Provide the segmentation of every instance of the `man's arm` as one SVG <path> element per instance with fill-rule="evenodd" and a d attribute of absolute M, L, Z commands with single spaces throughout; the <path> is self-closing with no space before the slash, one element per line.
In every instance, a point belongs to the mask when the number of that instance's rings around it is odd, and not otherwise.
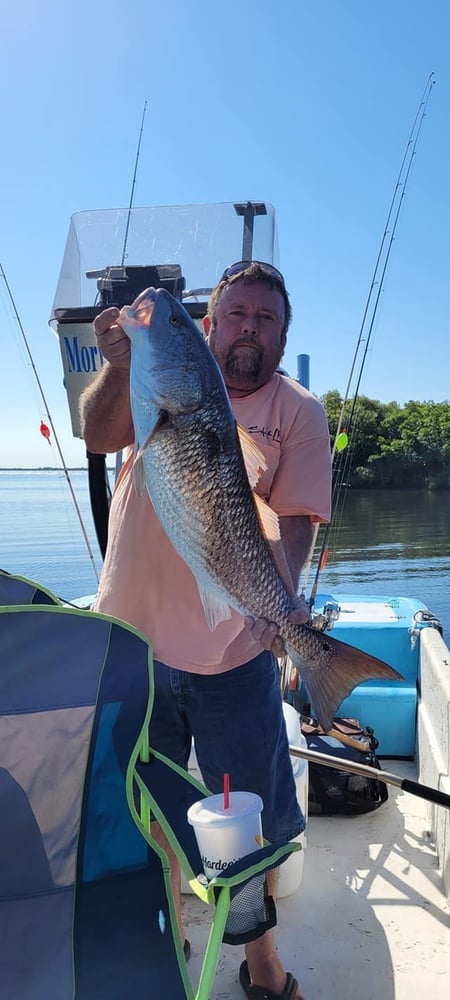
<path fill-rule="evenodd" d="M 91 386 L 84 390 L 80 398 L 80 413 L 83 436 L 89 451 L 95 453 L 114 453 L 133 442 L 134 436 L 130 407 L 129 376 L 124 370 L 116 369 L 105 361 L 99 374 Z"/>
<path fill-rule="evenodd" d="M 309 516 L 299 515 L 295 516 L 287 516 L 279 518 L 280 534 L 293 582 L 295 590 L 297 590 L 301 571 L 306 562 L 309 555 L 313 537 L 313 525 L 310 520 Z"/>
<path fill-rule="evenodd" d="M 93 383 L 80 396 L 80 413 L 83 436 L 89 451 L 96 453 L 114 453 L 133 443 L 134 433 L 131 414 L 129 384 L 130 356 L 130 340 L 115 321 L 119 314 L 119 309 L 111 308 L 102 312 L 95 320 L 94 327 L 99 347 L 105 359 L 102 369 Z"/>

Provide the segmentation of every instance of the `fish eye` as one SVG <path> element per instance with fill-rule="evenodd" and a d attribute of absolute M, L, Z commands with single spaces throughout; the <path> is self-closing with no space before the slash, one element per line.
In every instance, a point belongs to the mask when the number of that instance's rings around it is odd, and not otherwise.
<path fill-rule="evenodd" d="M 175 313 L 170 314 L 170 318 L 169 322 L 174 326 L 179 326 L 180 324 L 180 320 L 179 316 Z"/>

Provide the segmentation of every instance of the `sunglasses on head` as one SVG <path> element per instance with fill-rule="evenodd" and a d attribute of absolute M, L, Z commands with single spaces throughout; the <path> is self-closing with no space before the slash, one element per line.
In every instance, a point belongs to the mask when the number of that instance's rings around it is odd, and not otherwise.
<path fill-rule="evenodd" d="M 221 277 L 220 281 L 225 280 L 246 270 L 252 264 L 258 264 L 279 281 L 280 281 L 284 289 L 284 278 L 280 271 L 270 263 L 252 260 L 242 260 L 228 266 L 224 271 Z"/>

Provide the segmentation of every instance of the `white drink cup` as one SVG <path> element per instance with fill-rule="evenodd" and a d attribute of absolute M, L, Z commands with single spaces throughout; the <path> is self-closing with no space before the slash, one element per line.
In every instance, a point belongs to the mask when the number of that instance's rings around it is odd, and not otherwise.
<path fill-rule="evenodd" d="M 229 807 L 224 809 L 224 794 L 213 795 L 193 804 L 187 811 L 188 822 L 193 826 L 206 876 L 210 879 L 222 874 L 235 862 L 259 849 L 262 845 L 261 813 L 263 806 L 262 799 L 252 792 L 229 792 Z"/>

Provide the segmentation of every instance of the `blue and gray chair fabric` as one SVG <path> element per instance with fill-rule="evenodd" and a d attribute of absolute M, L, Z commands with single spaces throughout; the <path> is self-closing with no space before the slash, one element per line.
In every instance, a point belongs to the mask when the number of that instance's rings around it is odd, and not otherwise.
<path fill-rule="evenodd" d="M 4 570 L 0 569 L 0 606 L 4 605 L 19 604 L 29 604 L 50 605 L 62 603 L 59 598 L 48 589 L 37 583 L 24 577 L 11 574 Z"/>
<path fill-rule="evenodd" d="M 15 578 L 10 578 L 12 599 L 6 602 L 4 577 L 0 618 L 0 990 L 3 1000 L 126 1000 L 136 994 L 182 1000 L 208 1000 L 223 939 L 240 941 L 261 935 L 272 920 L 263 891 L 263 870 L 276 865 L 299 845 L 265 847 L 232 867 L 226 875 L 206 883 L 197 877 L 202 865 L 193 832 L 186 819 L 188 805 L 209 793 L 202 785 L 152 750 L 148 738 L 153 692 L 151 647 L 144 637 L 122 622 L 104 616 L 55 604 L 17 604 Z M 216 905 L 199 984 L 192 987 L 176 922 L 168 857 L 150 836 L 150 815 L 161 823 L 195 892 Z"/>

